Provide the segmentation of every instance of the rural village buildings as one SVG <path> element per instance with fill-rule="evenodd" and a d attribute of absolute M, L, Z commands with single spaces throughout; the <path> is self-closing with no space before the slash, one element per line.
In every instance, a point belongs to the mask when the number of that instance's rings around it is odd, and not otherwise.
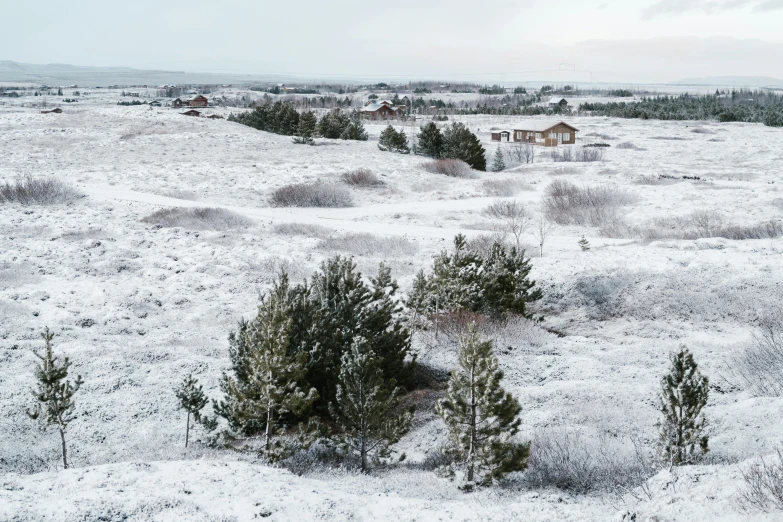
<path fill-rule="evenodd" d="M 171 106 L 177 108 L 185 106 L 188 107 L 208 107 L 208 99 L 202 95 L 196 95 L 193 99 L 189 100 L 184 100 L 177 98 L 171 102 Z"/>
<path fill-rule="evenodd" d="M 531 120 L 517 123 L 513 130 L 492 131 L 491 138 L 493 141 L 508 142 L 521 142 L 541 145 L 546 146 L 555 146 L 565 144 L 574 144 L 578 130 L 574 127 L 562 121 Z"/>

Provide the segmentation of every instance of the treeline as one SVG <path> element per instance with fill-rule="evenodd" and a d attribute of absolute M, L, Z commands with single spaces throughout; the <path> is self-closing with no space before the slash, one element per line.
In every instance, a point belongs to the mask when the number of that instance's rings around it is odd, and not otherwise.
<path fill-rule="evenodd" d="M 314 113 L 308 111 L 301 114 L 290 104 L 278 101 L 273 104 L 260 106 L 249 112 L 229 115 L 228 120 L 246 125 L 259 130 L 289 136 L 297 136 L 299 143 L 311 143 L 313 138 L 317 136 L 332 139 L 337 139 L 367 141 L 368 136 L 357 113 L 349 115 L 339 112 L 328 112 L 319 121 Z"/>
<path fill-rule="evenodd" d="M 595 115 L 624 118 L 672 120 L 705 120 L 712 119 L 722 122 L 756 122 L 778 127 L 783 125 L 783 95 L 763 91 L 735 90 L 730 92 L 699 96 L 691 95 L 644 97 L 637 102 L 585 103 L 580 105 L 580 110 Z"/>

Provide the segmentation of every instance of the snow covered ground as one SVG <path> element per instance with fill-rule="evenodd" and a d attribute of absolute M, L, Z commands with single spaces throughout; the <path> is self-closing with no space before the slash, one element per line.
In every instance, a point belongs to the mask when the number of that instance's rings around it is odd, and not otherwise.
<path fill-rule="evenodd" d="M 177 411 L 173 388 L 187 372 L 199 378 L 211 398 L 219 397 L 218 378 L 227 365 L 227 335 L 240 317 L 252 315 L 258 295 L 281 267 L 297 280 L 308 276 L 324 259 L 337 253 L 353 255 L 363 273 L 370 274 L 385 260 L 406 292 L 414 275 L 460 231 L 473 238 L 489 234 L 494 223 L 480 212 L 496 199 L 497 184 L 516 188 L 516 199 L 538 213 L 545 188 L 554 180 L 627 189 L 636 200 L 619 211 L 624 221 L 638 225 L 702 210 L 717 210 L 726 223 L 746 225 L 783 218 L 783 133 L 761 125 L 576 118 L 567 120 L 580 129 L 577 143 L 609 142 L 602 162 L 554 164 L 541 148 L 535 163 L 464 180 L 426 172 L 425 158 L 381 152 L 374 143 L 383 125 L 367 125 L 370 142 L 319 141 L 314 148 L 223 120 L 184 117 L 175 110 L 93 103 L 67 106 L 59 116 L 9 104 L 0 107 L 0 182 L 23 174 L 55 176 L 71 183 L 86 196 L 66 206 L 0 205 L 0 489 L 0 520 L 84 520 L 103 512 L 111 520 L 231 520 L 248 520 L 267 512 L 270 520 L 621 520 L 625 511 L 660 520 L 763 520 L 763 514 L 741 512 L 736 500 L 744 460 L 771 453 L 783 440 L 783 398 L 753 397 L 731 379 L 727 358 L 751 336 L 757 316 L 783 297 L 783 239 L 652 241 L 602 237 L 596 227 L 558 225 L 539 258 L 531 234 L 522 238 L 533 257 L 533 276 L 546 292 L 541 308 L 546 326 L 567 334 L 561 338 L 531 325 L 523 336 L 506 332 L 498 347 L 507 387 L 523 404 L 524 437 L 549 428 L 641 434 L 648 444 L 655 438 L 655 398 L 669 352 L 683 343 L 690 347 L 713 386 L 706 412 L 711 428 L 711 465 L 683 469 L 676 481 L 665 471 L 653 479 L 653 500 L 570 495 L 554 490 L 501 490 L 466 496 L 429 472 L 406 467 L 362 479 L 344 470 L 301 477 L 222 454 L 183 448 L 184 417 Z M 19 475 L 56 464 L 58 437 L 40 433 L 24 412 L 31 398 L 33 354 L 45 325 L 56 333 L 55 348 L 70 357 L 86 382 L 77 398 L 78 419 L 68 429 L 75 470 Z M 380 188 L 351 188 L 355 206 L 343 209 L 277 209 L 268 205 L 271 192 L 284 184 L 317 180 L 338 183 L 343 172 L 368 167 L 385 182 Z M 180 206 L 224 207 L 250 219 L 249 226 L 218 231 L 159 227 L 140 220 L 159 209 Z M 414 464 L 436 449 L 446 434 L 431 412 L 421 411 L 414 430 L 399 444 Z M 497 145 L 489 141 L 490 129 L 513 127 L 515 117 L 462 117 L 485 143 L 490 159 Z M 414 342 L 423 362 L 449 369 L 455 353 L 418 336 Z M 584 294 L 591 281 L 600 282 L 611 309 Z M 643 185 L 640 180 L 662 174 L 679 178 L 669 184 Z M 292 230 L 278 227 L 285 222 L 318 226 Z M 584 253 L 576 243 L 583 235 L 593 247 Z"/>

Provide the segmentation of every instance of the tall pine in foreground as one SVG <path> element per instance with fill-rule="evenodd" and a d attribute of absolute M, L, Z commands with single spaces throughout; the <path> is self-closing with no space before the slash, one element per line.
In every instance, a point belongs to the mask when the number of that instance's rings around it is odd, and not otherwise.
<path fill-rule="evenodd" d="M 463 123 L 455 122 L 448 126 L 443 130 L 443 151 L 442 156 L 446 158 L 459 159 L 466 162 L 473 170 L 486 171 L 486 161 L 485 150 L 476 136 Z"/>
<path fill-rule="evenodd" d="M 32 352 L 40 361 L 35 372 L 37 387 L 33 392 L 36 402 L 34 408 L 26 413 L 33 419 L 41 419 L 44 430 L 49 425 L 56 425 L 60 435 L 63 464 L 64 468 L 69 468 L 65 435 L 68 424 L 73 420 L 73 409 L 75 405 L 73 398 L 83 382 L 79 375 L 73 383 L 67 379 L 71 363 L 67 357 L 61 362 L 54 356 L 52 341 L 54 335 L 47 327 L 41 336 L 45 342 L 44 353 Z"/>
<path fill-rule="evenodd" d="M 243 375 L 223 375 L 221 386 L 227 398 L 216 406 L 217 412 L 240 427 L 251 423 L 263 428 L 263 454 L 271 460 L 283 457 L 288 449 L 280 437 L 285 431 L 289 414 L 296 416 L 305 413 L 319 396 L 314 388 L 306 392 L 298 386 L 306 374 L 305 353 L 289 354 L 288 343 L 291 321 L 288 315 L 288 305 L 279 287 L 262 299 L 256 319 L 245 325 L 243 345 L 245 349 Z"/>
<path fill-rule="evenodd" d="M 179 402 L 179 407 L 187 412 L 185 447 L 188 447 L 190 428 L 191 430 L 191 416 L 195 422 L 201 422 L 201 411 L 206 405 L 208 400 L 203 392 L 203 387 L 198 384 L 198 380 L 192 377 L 192 375 L 188 375 L 175 390 L 175 394 Z"/>
<path fill-rule="evenodd" d="M 704 433 L 707 421 L 701 412 L 708 400 L 709 384 L 707 378 L 701 375 L 693 356 L 685 346 L 681 346 L 679 351 L 670 356 L 671 363 L 670 372 L 661 381 L 661 393 L 659 399 L 659 409 L 661 414 L 659 425 L 660 460 L 669 467 L 698 463 L 708 451 L 708 436 Z"/>
<path fill-rule="evenodd" d="M 366 340 L 362 338 L 356 338 L 351 347 L 342 357 L 335 402 L 330 404 L 330 412 L 342 431 L 336 438 L 343 447 L 359 457 L 362 472 L 369 471 L 369 457 L 385 457 L 389 455 L 391 445 L 397 442 L 410 428 L 412 417 L 412 410 L 399 412 L 398 396 L 400 392 L 394 379 L 385 379 L 379 360 Z"/>
<path fill-rule="evenodd" d="M 503 389 L 500 383 L 504 375 L 498 368 L 498 362 L 493 353 L 491 340 L 481 341 L 474 324 L 462 339 L 459 354 L 459 368 L 451 374 L 446 395 L 436 404 L 436 412 L 444 419 L 451 436 L 451 445 L 447 452 L 456 457 L 456 467 L 464 472 L 464 490 L 470 490 L 477 485 L 484 486 L 501 479 L 508 473 L 526 469 L 529 452 L 529 444 L 520 444 L 512 440 L 519 430 L 521 408 L 517 400 Z M 452 476 L 456 470 L 452 468 L 448 471 Z"/>

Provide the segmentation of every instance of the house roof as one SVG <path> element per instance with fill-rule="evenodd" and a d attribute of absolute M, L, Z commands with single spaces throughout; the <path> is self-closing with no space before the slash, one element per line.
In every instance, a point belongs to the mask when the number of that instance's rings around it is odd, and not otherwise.
<path fill-rule="evenodd" d="M 567 101 L 565 98 L 561 97 L 551 97 L 548 103 L 552 104 L 553 103 L 558 104 L 562 101 Z"/>
<path fill-rule="evenodd" d="M 514 131 L 526 131 L 543 132 L 559 124 L 562 124 L 567 126 L 575 131 L 579 130 L 567 123 L 559 120 L 524 120 L 514 124 Z"/>
<path fill-rule="evenodd" d="M 375 112 L 384 107 L 386 107 L 390 109 L 395 110 L 393 106 L 389 102 L 386 101 L 374 102 L 369 103 L 361 109 L 364 112 Z"/>

